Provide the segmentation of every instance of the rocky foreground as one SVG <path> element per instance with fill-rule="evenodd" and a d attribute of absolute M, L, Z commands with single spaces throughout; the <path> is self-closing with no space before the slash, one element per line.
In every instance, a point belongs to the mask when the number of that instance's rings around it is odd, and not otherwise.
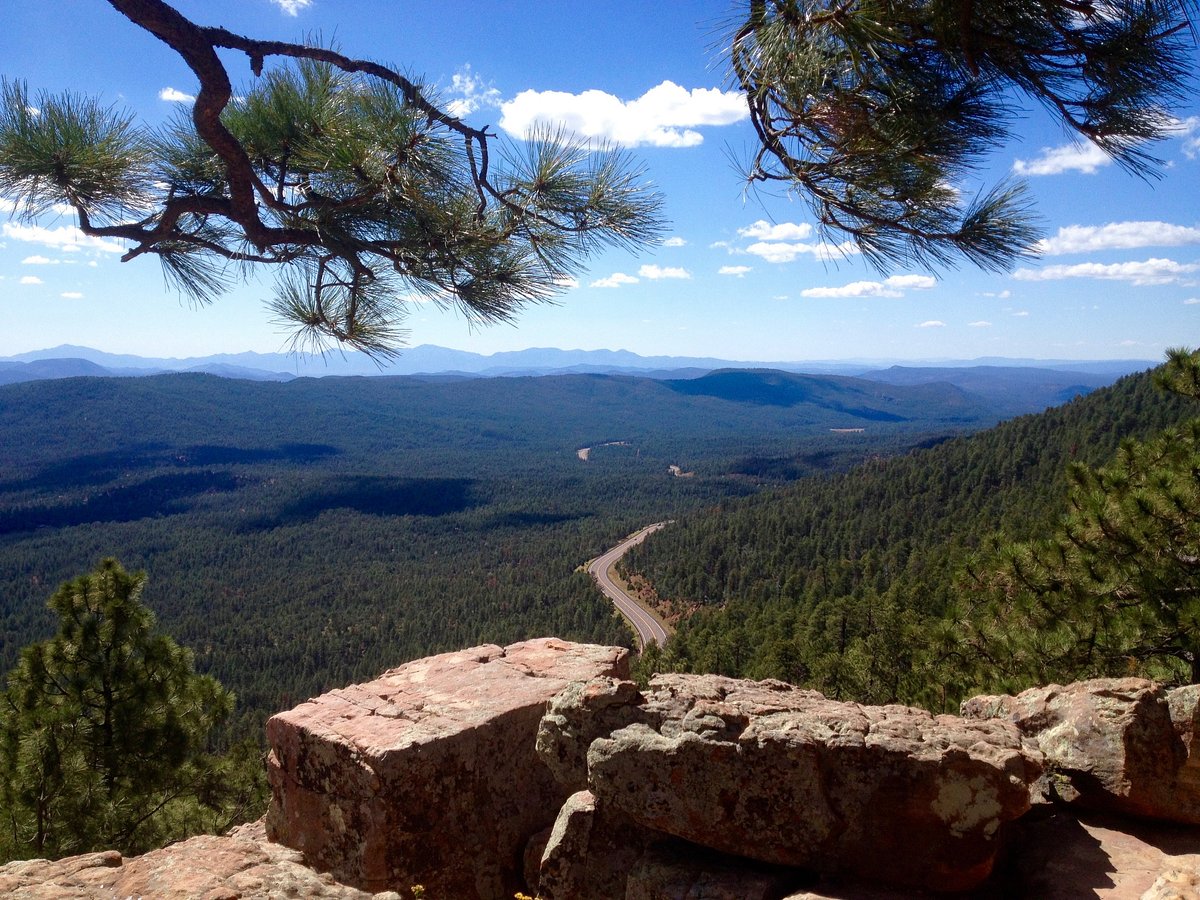
<path fill-rule="evenodd" d="M 220 837 L 200 837 L 129 860 L 111 851 L 56 861 L 19 861 L 0 868 L 0 897 L 246 898 L 269 897 L 409 898 L 420 884 L 426 898 L 511 898 L 517 890 L 549 900 L 627 900 L 835 898 L 870 900 L 960 893 L 982 897 L 1200 899 L 1200 686 L 1169 691 L 1140 679 L 1101 680 L 967 701 L 960 716 L 936 716 L 906 707 L 845 704 L 778 682 L 752 682 L 712 676 L 659 675 L 644 692 L 627 679 L 627 651 L 544 639 L 501 647 L 489 645 L 409 663 L 371 682 L 322 695 L 268 722 L 273 799 L 267 819 Z"/>

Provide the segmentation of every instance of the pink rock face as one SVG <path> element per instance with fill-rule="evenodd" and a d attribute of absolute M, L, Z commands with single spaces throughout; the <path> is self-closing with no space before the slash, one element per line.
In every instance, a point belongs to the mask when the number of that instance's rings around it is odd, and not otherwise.
<path fill-rule="evenodd" d="M 489 645 L 414 661 L 368 683 L 334 691 L 271 718 L 267 725 L 268 773 L 274 794 L 266 823 L 270 838 L 300 850 L 311 864 L 345 883 L 375 891 L 425 885 L 429 896 L 507 898 L 522 887 L 520 856 L 529 837 L 551 824 L 570 791 L 559 785 L 535 754 L 537 727 L 548 702 L 570 682 L 626 674 L 629 651 L 542 638 L 505 647 Z"/>
<path fill-rule="evenodd" d="M 1093 809 L 1190 824 L 1200 824 L 1200 730 L 1197 726 L 1199 687 L 1191 686 L 1170 691 L 1155 683 L 1137 678 L 1102 679 L 1030 689 L 1016 696 L 980 696 L 963 702 L 963 715 L 981 719 L 990 718 L 1011 721 L 1045 757 L 1051 787 L 1060 798 Z"/>
<path fill-rule="evenodd" d="M 88 854 L 55 861 L 39 860 L 16 862 L 0 867 L 0 895 L 9 900 L 108 900 L 112 898 L 153 898 L 157 900 L 252 900 L 256 898 L 303 897 L 312 900 L 371 900 L 372 895 L 338 883 L 327 874 L 319 874 L 306 867 L 298 852 L 267 841 L 261 821 L 238 827 L 225 836 L 202 835 L 126 860 L 116 851 Z"/>
<path fill-rule="evenodd" d="M 588 783 L 599 807 L 621 813 L 640 826 L 711 849 L 772 864 L 862 877 L 937 890 L 966 890 L 979 884 L 991 872 L 1005 825 L 1029 810 L 1029 785 L 1041 771 L 1037 752 L 1023 750 L 1019 732 L 1007 723 L 970 721 L 899 706 L 869 707 L 839 702 L 778 682 L 750 682 L 712 676 L 662 675 L 655 678 L 644 697 L 630 697 L 625 726 L 591 741 L 586 757 Z M 549 731 L 562 728 L 573 734 L 592 734 L 578 714 L 596 706 L 608 721 L 618 720 L 614 689 L 602 682 L 576 693 L 577 710 L 565 709 L 566 694 L 553 706 L 539 738 L 544 755 L 566 762 Z"/>

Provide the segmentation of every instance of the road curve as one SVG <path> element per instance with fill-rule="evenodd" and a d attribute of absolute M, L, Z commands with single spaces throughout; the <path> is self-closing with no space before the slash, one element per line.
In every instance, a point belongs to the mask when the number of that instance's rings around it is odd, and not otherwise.
<path fill-rule="evenodd" d="M 631 596 L 613 581 L 610 571 L 618 559 L 630 548 L 641 542 L 650 534 L 664 527 L 668 523 L 662 522 L 646 526 L 588 564 L 587 570 L 597 582 L 602 591 L 633 626 L 638 635 L 640 645 L 644 649 L 649 643 L 664 644 L 667 638 L 667 633 L 658 620 L 651 615 Z"/>

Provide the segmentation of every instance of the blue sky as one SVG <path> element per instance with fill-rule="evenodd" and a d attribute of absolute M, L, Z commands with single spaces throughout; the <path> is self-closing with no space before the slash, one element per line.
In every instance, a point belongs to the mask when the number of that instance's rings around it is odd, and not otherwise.
<path fill-rule="evenodd" d="M 434 85 L 452 108 L 517 140 L 534 119 L 562 120 L 577 132 L 618 141 L 638 156 L 666 198 L 669 240 L 636 256 L 618 250 L 596 257 L 556 304 L 527 309 L 515 325 L 472 329 L 460 316 L 415 303 L 406 324 L 411 345 L 427 343 L 484 353 L 535 347 L 630 350 L 642 354 L 771 361 L 842 359 L 969 359 L 986 356 L 1070 359 L 1159 358 L 1167 347 L 1200 343 L 1200 87 L 1178 117 L 1174 135 L 1155 149 L 1166 162 L 1161 180 L 1143 182 L 1072 139 L 1033 108 L 1017 123 L 1017 139 L 989 161 L 973 191 L 1013 172 L 1028 178 L 1046 228 L 1045 254 L 1004 276 L 962 269 L 878 273 L 856 256 L 839 257 L 815 238 L 806 204 L 783 194 L 746 193 L 734 161 L 747 157 L 754 139 L 738 97 L 731 95 L 720 48 L 735 6 L 727 0 L 503 2 L 442 0 L 181 0 L 175 5 L 195 20 L 257 37 L 296 40 L 315 34 L 335 40 L 347 55 L 378 59 Z M 283 350 L 287 341 L 262 305 L 271 281 L 252 281 L 198 310 L 169 292 L 153 259 L 118 262 L 121 248 L 81 238 L 68 215 L 27 225 L 0 212 L 0 356 L 71 343 L 122 353 L 183 357 L 222 352 Z M 197 87 L 192 75 L 169 49 L 126 21 L 102 0 L 58 0 L 54 3 L 8 3 L 0 36 L 0 75 L 26 80 L 32 92 L 68 90 L 95 94 L 156 124 Z M 235 85 L 252 78 L 243 59 L 229 58 Z"/>

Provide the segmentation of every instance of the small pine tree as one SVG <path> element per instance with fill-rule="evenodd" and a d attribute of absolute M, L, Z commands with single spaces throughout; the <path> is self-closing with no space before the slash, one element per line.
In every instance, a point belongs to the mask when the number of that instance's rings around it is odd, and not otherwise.
<path fill-rule="evenodd" d="M 1194 419 L 1146 441 L 1127 440 L 1109 465 L 1097 468 L 1076 464 L 1071 467 L 1066 513 L 1050 538 L 1005 547 L 1003 565 L 984 579 L 991 600 L 983 614 L 968 624 L 966 638 L 980 667 L 980 682 L 1008 690 L 1032 683 L 1085 677 L 1139 674 L 1170 682 L 1200 682 L 1200 419 Z M 1173 350 L 1158 378 L 1162 387 L 1200 400 L 1200 352 Z"/>
<path fill-rule="evenodd" d="M 146 575 L 126 572 L 115 559 L 105 559 L 94 572 L 63 584 L 48 602 L 60 620 L 56 636 L 25 648 L 0 697 L 0 851 L 8 858 L 64 855 L 112 847 L 133 854 L 195 831 L 201 810 L 221 806 L 222 763 L 206 754 L 207 736 L 232 711 L 233 697 L 213 678 L 195 674 L 191 654 L 167 636 L 154 633 L 154 616 L 140 601 Z"/>

